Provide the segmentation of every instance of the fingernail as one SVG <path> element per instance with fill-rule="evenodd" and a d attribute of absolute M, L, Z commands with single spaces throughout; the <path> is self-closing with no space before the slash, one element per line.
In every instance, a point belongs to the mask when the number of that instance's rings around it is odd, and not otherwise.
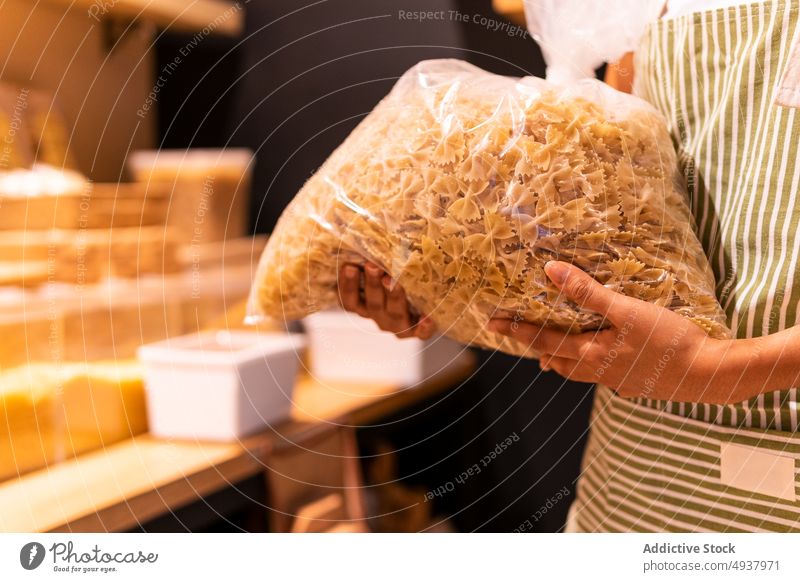
<path fill-rule="evenodd" d="M 352 279 L 356 278 L 358 274 L 358 270 L 356 267 L 352 266 L 349 266 L 345 267 L 345 275 L 348 279 Z"/>
<path fill-rule="evenodd" d="M 392 281 L 391 277 L 387 276 L 384 276 L 382 280 L 383 285 L 386 289 L 390 289 L 392 285 Z"/>
<path fill-rule="evenodd" d="M 369 263 L 366 267 L 366 268 L 370 275 L 374 276 L 378 276 L 381 272 L 379 268 L 374 265 L 370 264 Z"/>
<path fill-rule="evenodd" d="M 563 263 L 556 261 L 550 261 L 546 263 L 544 268 L 547 275 L 555 284 L 562 284 L 566 280 L 568 273 L 567 267 Z"/>

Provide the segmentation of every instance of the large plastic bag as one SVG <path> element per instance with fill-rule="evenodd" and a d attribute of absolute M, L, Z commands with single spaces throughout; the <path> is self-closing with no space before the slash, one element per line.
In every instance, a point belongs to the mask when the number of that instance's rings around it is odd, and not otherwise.
<path fill-rule="evenodd" d="M 424 61 L 410 70 L 303 187 L 280 219 L 262 257 L 250 301 L 251 315 L 295 319 L 337 303 L 337 273 L 343 263 L 371 261 L 385 269 L 405 290 L 413 308 L 431 317 L 444 334 L 462 342 L 521 355 L 526 347 L 485 329 L 490 316 L 508 316 L 574 332 L 603 327 L 603 318 L 564 299 L 542 271 L 547 261 L 556 259 L 574 263 L 611 289 L 670 308 L 694 321 L 715 337 L 728 337 L 724 314 L 715 297 L 713 275 L 694 231 L 684 184 L 664 119 L 647 103 L 590 79 L 556 85 L 533 77 L 519 79 L 497 76 L 458 60 Z"/>
<path fill-rule="evenodd" d="M 553 83 L 566 83 L 585 78 L 593 78 L 595 70 L 604 63 L 615 62 L 626 53 L 635 49 L 648 23 L 656 19 L 664 6 L 666 0 L 524 0 L 525 12 L 528 29 L 540 47 L 547 66 L 547 80 Z"/>

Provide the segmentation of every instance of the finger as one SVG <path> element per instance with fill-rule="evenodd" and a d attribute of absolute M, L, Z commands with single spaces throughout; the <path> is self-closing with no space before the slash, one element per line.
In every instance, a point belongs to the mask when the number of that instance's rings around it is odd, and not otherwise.
<path fill-rule="evenodd" d="M 598 381 L 591 369 L 575 360 L 551 356 L 540 364 L 554 371 L 565 378 L 577 382 L 592 383 Z"/>
<path fill-rule="evenodd" d="M 415 327 L 415 336 L 422 340 L 427 340 L 431 338 L 434 334 L 436 330 L 436 325 L 431 319 L 427 317 L 422 317 Z"/>
<path fill-rule="evenodd" d="M 340 302 L 345 310 L 356 313 L 362 316 L 366 316 L 366 310 L 361 300 L 360 293 L 360 280 L 361 276 L 360 269 L 354 265 L 348 264 L 341 269 L 339 279 L 339 286 Z"/>
<path fill-rule="evenodd" d="M 366 309 L 370 317 L 376 320 L 382 320 L 385 315 L 385 304 L 386 294 L 382 282 L 383 273 L 381 269 L 375 265 L 368 263 L 365 266 L 365 287 L 364 292 Z"/>
<path fill-rule="evenodd" d="M 489 321 L 489 330 L 508 336 L 541 353 L 546 353 L 566 358 L 577 359 L 583 357 L 590 348 L 595 337 L 595 333 L 570 334 L 554 329 L 538 326 L 524 321 L 520 322 L 509 319 L 496 318 Z"/>
<path fill-rule="evenodd" d="M 570 264 L 560 261 L 550 261 L 545 266 L 545 271 L 547 275 L 566 297 L 581 307 L 589 309 L 607 317 L 613 324 L 624 318 L 624 314 L 632 307 L 632 302 L 641 303 L 637 300 L 608 289 L 582 270 Z"/>
<path fill-rule="evenodd" d="M 397 331 L 402 331 L 412 327 L 407 299 L 403 288 L 398 284 L 393 285 L 390 277 L 384 276 L 382 280 L 386 296 L 386 313 L 389 318 L 395 322 L 398 328 Z"/>

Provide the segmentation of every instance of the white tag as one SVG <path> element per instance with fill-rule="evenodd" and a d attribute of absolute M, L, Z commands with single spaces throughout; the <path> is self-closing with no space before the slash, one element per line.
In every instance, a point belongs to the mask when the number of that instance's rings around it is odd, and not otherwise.
<path fill-rule="evenodd" d="M 722 484 L 729 486 L 791 501 L 796 501 L 795 480 L 795 465 L 794 458 L 763 449 L 735 444 L 723 443 L 721 447 L 721 458 L 720 467 Z"/>
<path fill-rule="evenodd" d="M 776 92 L 775 99 L 775 103 L 780 106 L 791 107 L 800 107 L 800 34 L 793 43 L 791 47 L 786 69 Z"/>

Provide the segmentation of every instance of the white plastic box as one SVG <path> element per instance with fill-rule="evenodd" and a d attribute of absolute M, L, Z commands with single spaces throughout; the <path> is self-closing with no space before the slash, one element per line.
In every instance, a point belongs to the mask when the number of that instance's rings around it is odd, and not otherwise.
<path fill-rule="evenodd" d="M 344 311 L 323 311 L 307 317 L 304 322 L 309 342 L 309 364 L 312 375 L 320 381 L 369 383 L 384 382 L 409 387 L 413 386 L 441 372 L 458 361 L 465 347 L 441 336 L 425 341 L 414 338 L 399 339 L 390 333 L 381 331 L 373 321 Z"/>
<path fill-rule="evenodd" d="M 138 354 L 144 364 L 146 393 L 150 432 L 157 437 L 225 441 L 234 440 L 287 417 L 291 407 L 293 389 L 300 359 L 300 351 L 305 345 L 304 336 L 296 334 L 218 331 L 188 335 L 140 347 Z"/>

